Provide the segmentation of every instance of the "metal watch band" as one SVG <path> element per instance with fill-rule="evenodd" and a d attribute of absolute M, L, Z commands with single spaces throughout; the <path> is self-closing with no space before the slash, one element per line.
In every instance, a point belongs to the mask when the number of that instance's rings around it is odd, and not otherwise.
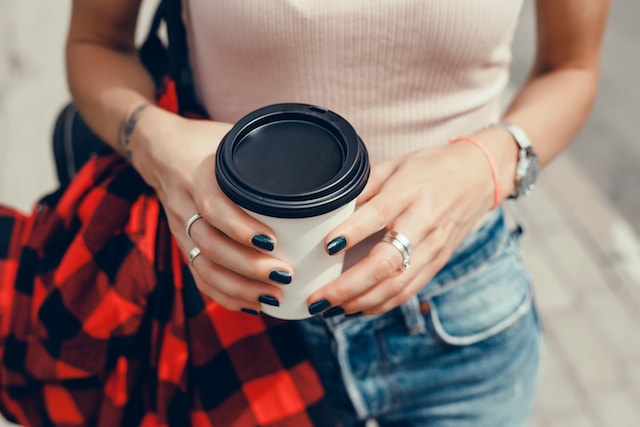
<path fill-rule="evenodd" d="M 528 136 L 524 130 L 520 126 L 507 122 L 502 122 L 498 124 L 509 132 L 519 146 L 521 150 L 532 146 L 531 142 Z"/>
<path fill-rule="evenodd" d="M 513 199 L 517 198 L 523 195 L 529 194 L 533 188 L 537 176 L 538 168 L 538 163 L 537 156 L 534 151 L 531 141 L 526 133 L 520 126 L 507 122 L 499 122 L 498 126 L 504 128 L 512 137 L 519 147 L 519 155 L 516 169 L 515 186 L 514 192 L 509 197 Z"/>

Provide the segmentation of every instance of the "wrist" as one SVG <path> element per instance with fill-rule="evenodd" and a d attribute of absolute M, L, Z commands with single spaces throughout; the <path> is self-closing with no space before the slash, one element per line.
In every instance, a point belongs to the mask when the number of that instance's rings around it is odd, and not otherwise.
<path fill-rule="evenodd" d="M 163 173 L 163 165 L 171 164 L 171 150 L 167 149 L 165 141 L 175 141 L 169 136 L 175 128 L 175 123 L 180 117 L 155 105 L 145 104 L 133 107 L 122 127 L 130 129 L 126 149 L 121 146 L 121 151 L 146 182 L 152 187 L 157 189 L 160 177 Z"/>
<path fill-rule="evenodd" d="M 495 166 L 497 177 L 501 190 L 500 201 L 506 200 L 515 190 L 515 179 L 519 153 L 519 148 L 509 133 L 498 127 L 491 127 L 478 132 L 473 135 L 485 148 L 493 160 Z"/>
<path fill-rule="evenodd" d="M 489 178 L 489 174 L 483 173 L 482 177 L 487 178 L 479 181 L 474 180 L 472 181 L 481 183 L 486 181 L 486 185 L 482 184 L 480 188 L 492 191 L 484 191 L 483 199 L 490 200 L 490 210 L 497 208 L 502 200 L 501 194 L 502 194 L 501 186 L 496 166 L 493 160 L 493 156 L 478 139 L 472 136 L 461 136 L 450 139 L 450 144 L 453 144 L 458 147 L 463 146 L 471 147 L 476 157 L 480 155 L 484 157 L 483 162 L 489 167 L 490 173 L 490 180 Z"/>

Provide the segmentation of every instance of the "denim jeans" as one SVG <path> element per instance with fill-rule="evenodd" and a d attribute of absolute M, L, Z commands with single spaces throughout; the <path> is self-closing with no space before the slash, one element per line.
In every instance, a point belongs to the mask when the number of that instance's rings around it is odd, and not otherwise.
<path fill-rule="evenodd" d="M 401 426 L 524 427 L 530 415 L 538 373 L 542 340 L 541 328 L 533 302 L 531 282 L 520 257 L 518 245 L 521 228 L 513 231 L 506 226 L 503 212 L 499 208 L 487 220 L 483 226 L 466 238 L 447 264 L 417 295 L 402 306 L 382 315 L 323 319 L 318 317 L 299 322 L 323 382 L 341 418 L 343 427 L 362 426 L 367 419 L 375 419 L 381 427 Z"/>

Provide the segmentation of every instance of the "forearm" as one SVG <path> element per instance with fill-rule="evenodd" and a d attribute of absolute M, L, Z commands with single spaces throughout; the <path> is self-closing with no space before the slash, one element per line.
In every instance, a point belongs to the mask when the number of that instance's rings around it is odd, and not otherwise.
<path fill-rule="evenodd" d="M 135 52 L 120 51 L 94 43 L 70 40 L 67 49 L 67 70 L 69 87 L 75 104 L 90 127 L 108 144 L 118 151 L 123 152 L 121 133 L 123 125 L 136 107 L 145 104 L 154 104 L 155 89 L 151 79 L 142 66 Z"/>
<path fill-rule="evenodd" d="M 601 46 L 611 0 L 593 0 L 587 4 L 574 0 L 537 0 L 537 55 L 530 77 L 515 97 L 501 121 L 513 123 L 521 127 L 529 137 L 542 167 L 547 164 L 568 146 L 585 123 L 593 106 L 598 86 Z M 504 128 L 495 127 L 477 134 L 494 158 L 502 189 L 502 199 L 508 197 L 514 189 L 515 170 L 518 157 L 518 148 L 510 134 Z"/>
<path fill-rule="evenodd" d="M 67 78 L 72 97 L 81 114 L 90 127 L 109 145 L 125 156 L 142 175 L 149 184 L 153 185 L 155 179 L 150 141 L 157 140 L 162 126 L 169 126 L 179 117 L 155 107 L 156 88 L 150 76 L 139 59 L 134 37 L 140 0 L 74 0 L 66 50 Z"/>
<path fill-rule="evenodd" d="M 515 98 L 503 116 L 502 121 L 517 124 L 526 132 L 532 142 L 539 159 L 540 165 L 544 166 L 561 153 L 572 141 L 587 119 L 595 98 L 597 86 L 597 71 L 588 69 L 577 69 L 567 68 L 532 77 Z M 518 154 L 518 148 L 510 134 L 502 127 L 492 127 L 476 134 L 493 157 L 497 169 L 501 190 L 501 199 L 506 199 L 514 190 L 514 180 Z"/>
<path fill-rule="evenodd" d="M 567 68 L 551 72 L 532 78 L 519 93 L 505 113 L 503 121 L 516 123 L 526 131 L 534 146 L 542 167 L 562 152 L 573 140 L 575 136 L 585 123 L 592 108 L 597 90 L 598 74 L 597 69 L 587 68 Z"/>
<path fill-rule="evenodd" d="M 83 117 L 95 133 L 130 162 L 148 184 L 156 188 L 159 177 L 158 164 L 171 157 L 171 153 L 159 147 L 161 136 L 168 135 L 180 117 L 156 106 L 154 83 L 140 61 L 135 50 L 125 50 L 101 45 L 97 43 L 70 39 L 67 48 L 67 64 L 69 85 L 74 101 Z"/>

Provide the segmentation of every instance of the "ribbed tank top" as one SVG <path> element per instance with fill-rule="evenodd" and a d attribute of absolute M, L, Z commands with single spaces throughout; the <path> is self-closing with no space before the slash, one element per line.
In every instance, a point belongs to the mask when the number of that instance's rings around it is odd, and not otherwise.
<path fill-rule="evenodd" d="M 351 122 L 366 144 L 373 163 L 425 147 L 445 144 L 453 136 L 471 133 L 497 119 L 500 112 L 501 95 L 508 81 L 512 39 L 523 0 L 184 0 L 183 15 L 187 27 L 190 55 L 198 96 L 212 118 L 232 123 L 248 112 L 268 104 L 283 102 L 299 102 L 319 105 L 333 110 Z"/>

